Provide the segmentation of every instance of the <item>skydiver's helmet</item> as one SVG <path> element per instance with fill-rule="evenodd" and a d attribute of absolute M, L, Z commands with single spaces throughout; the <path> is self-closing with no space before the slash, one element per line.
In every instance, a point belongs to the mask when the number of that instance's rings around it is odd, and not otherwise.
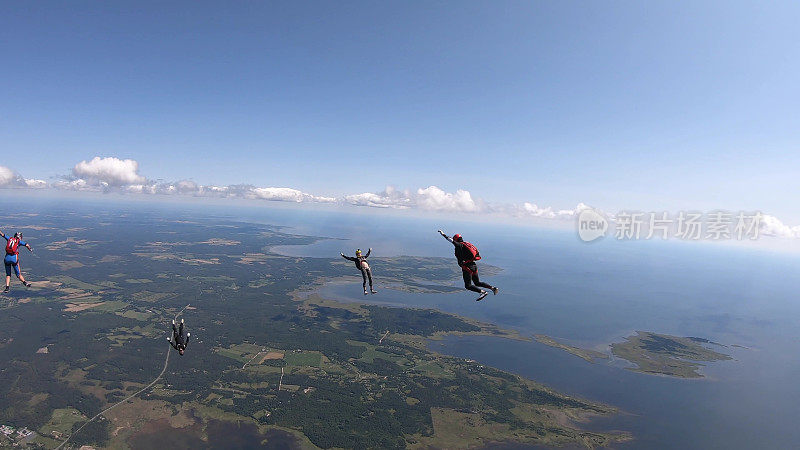
<path fill-rule="evenodd" d="M 184 355 L 185 346 L 179 344 L 177 347 L 178 347 L 179 354 L 182 356 Z"/>
<path fill-rule="evenodd" d="M 460 234 L 456 234 L 453 236 L 453 240 L 456 242 L 463 242 L 463 238 Z"/>
<path fill-rule="evenodd" d="M 360 257 L 362 253 L 360 249 L 357 249 L 355 253 L 358 258 L 359 255 Z"/>
<path fill-rule="evenodd" d="M 23 235 L 22 234 L 21 232 L 16 232 L 14 235 L 15 238 L 17 238 L 21 239 Z"/>

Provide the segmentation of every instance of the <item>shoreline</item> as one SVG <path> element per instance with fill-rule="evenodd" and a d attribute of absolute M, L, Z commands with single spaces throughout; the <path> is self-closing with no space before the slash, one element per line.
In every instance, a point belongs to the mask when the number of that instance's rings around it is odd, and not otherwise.
<path fill-rule="evenodd" d="M 457 331 L 437 332 L 429 336 L 419 336 L 432 342 L 439 341 L 448 336 L 486 336 L 526 342 L 534 342 L 533 338 L 525 335 L 519 330 L 501 328 L 499 325 L 486 322 L 473 318 L 431 307 L 411 306 L 397 303 L 354 301 L 341 301 L 337 299 L 322 297 L 321 292 L 322 288 L 329 285 L 344 284 L 361 280 L 356 277 L 329 279 L 323 277 L 302 288 L 288 293 L 294 302 L 306 302 L 324 306 L 342 307 L 349 306 L 359 308 L 363 306 L 373 306 L 414 310 L 431 310 L 460 319 L 469 324 L 478 327 L 481 331 Z M 396 336 L 398 333 L 390 333 L 389 336 Z M 417 336 L 419 335 L 403 335 L 407 336 Z"/>
<path fill-rule="evenodd" d="M 321 296 L 321 289 L 330 284 L 346 284 L 352 280 L 334 279 L 320 277 L 304 287 L 290 292 L 292 300 L 302 304 L 298 308 L 315 305 L 350 310 L 359 309 L 365 306 L 373 306 L 414 310 L 431 310 L 460 319 L 469 324 L 479 327 L 479 331 L 456 331 L 436 332 L 428 336 L 393 333 L 383 334 L 378 345 L 386 341 L 393 340 L 423 349 L 440 358 L 453 359 L 464 362 L 478 364 L 513 375 L 522 382 L 568 398 L 574 398 L 602 408 L 606 412 L 583 410 L 549 410 L 548 414 L 561 417 L 562 421 L 577 430 L 588 432 L 595 432 L 615 436 L 611 444 L 630 443 L 636 439 L 630 431 L 617 429 L 599 431 L 594 429 L 583 428 L 582 425 L 591 425 L 593 421 L 604 419 L 612 420 L 616 417 L 632 414 L 617 406 L 594 400 L 589 400 L 579 395 L 563 393 L 554 387 L 516 372 L 498 368 L 478 361 L 442 352 L 432 348 L 432 344 L 443 340 L 448 337 L 485 337 L 532 343 L 536 341 L 535 337 L 525 335 L 518 330 L 500 328 L 498 325 L 431 307 L 419 307 L 404 305 L 389 305 L 385 303 L 374 303 L 357 301 L 345 302 Z M 349 277 L 354 281 L 361 281 L 356 277 Z"/>

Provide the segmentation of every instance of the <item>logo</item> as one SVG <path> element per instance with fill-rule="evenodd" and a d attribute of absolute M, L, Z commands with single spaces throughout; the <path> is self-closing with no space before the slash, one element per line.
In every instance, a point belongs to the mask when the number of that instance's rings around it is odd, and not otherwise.
<path fill-rule="evenodd" d="M 577 218 L 577 229 L 579 238 L 585 242 L 590 242 L 605 236 L 609 227 L 608 221 L 602 213 L 592 208 L 588 208 L 581 210 Z"/>

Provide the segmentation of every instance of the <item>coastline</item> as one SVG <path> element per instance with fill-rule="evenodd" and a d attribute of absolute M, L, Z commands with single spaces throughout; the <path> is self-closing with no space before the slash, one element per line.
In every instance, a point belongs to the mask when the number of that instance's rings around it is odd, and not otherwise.
<path fill-rule="evenodd" d="M 441 341 L 448 337 L 483 337 L 498 338 L 512 341 L 532 343 L 535 339 L 516 330 L 504 329 L 494 324 L 433 308 L 426 308 L 361 301 L 344 302 L 322 296 L 321 290 L 330 284 L 344 284 L 361 280 L 356 277 L 348 279 L 331 279 L 327 277 L 319 277 L 307 285 L 290 293 L 292 300 L 299 303 L 298 309 L 309 310 L 317 306 L 343 309 L 354 312 L 366 307 L 400 308 L 408 310 L 432 310 L 463 321 L 478 328 L 476 331 L 442 331 L 427 335 L 392 333 L 388 330 L 377 339 L 377 344 L 393 341 L 423 349 L 438 358 L 463 364 L 475 364 L 479 367 L 484 367 L 483 363 L 441 352 L 431 348 L 433 342 Z M 492 367 L 485 366 L 489 369 L 509 374 L 525 385 L 555 395 L 578 400 L 590 405 L 592 409 L 565 409 L 527 406 L 526 415 L 533 417 L 547 417 L 547 420 L 588 435 L 570 445 L 590 448 L 630 442 L 636 439 L 628 430 L 590 430 L 582 427 L 597 419 L 604 418 L 611 419 L 616 416 L 629 414 L 618 407 L 604 403 L 582 399 L 581 397 L 562 393 L 547 385 L 519 374 Z M 524 440 L 504 440 L 503 442 L 518 444 L 547 445 L 562 445 Z M 484 440 L 483 445 L 490 445 L 493 440 Z M 598 441 L 600 435 L 609 440 Z"/>

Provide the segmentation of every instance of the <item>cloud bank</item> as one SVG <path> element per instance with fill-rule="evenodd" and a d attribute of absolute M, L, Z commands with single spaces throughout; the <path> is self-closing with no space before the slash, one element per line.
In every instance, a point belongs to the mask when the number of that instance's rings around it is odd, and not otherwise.
<path fill-rule="evenodd" d="M 367 192 L 343 196 L 339 198 L 316 195 L 288 187 L 262 187 L 250 185 L 230 185 L 226 186 L 202 185 L 190 180 L 167 182 L 150 180 L 139 173 L 139 164 L 135 160 L 98 156 L 78 163 L 72 169 L 71 174 L 50 183 L 40 180 L 26 180 L 28 187 L 47 187 L 60 190 L 79 191 L 111 192 L 154 195 L 184 195 L 200 197 L 231 198 L 302 203 L 337 203 L 376 208 L 413 209 L 432 212 L 502 214 L 518 217 L 526 217 L 550 219 L 570 219 L 585 205 L 581 204 L 574 210 L 554 210 L 550 208 L 541 208 L 531 202 L 518 205 L 490 204 L 481 199 L 474 197 L 468 190 L 458 189 L 454 192 L 448 192 L 434 185 L 414 190 L 401 190 L 389 185 L 381 192 Z M 9 184 L 18 177 L 10 169 L 0 170 L 0 187 Z"/>
<path fill-rule="evenodd" d="M 0 188 L 48 189 L 75 191 L 108 192 L 144 195 L 178 195 L 199 197 L 243 199 L 280 202 L 342 204 L 372 208 L 411 209 L 430 212 L 473 214 L 491 214 L 530 220 L 572 220 L 583 210 L 590 207 L 582 202 L 572 209 L 556 209 L 530 202 L 519 204 L 490 203 L 475 197 L 468 190 L 458 189 L 454 192 L 448 192 L 434 185 L 414 190 L 401 190 L 389 185 L 381 192 L 369 192 L 347 195 L 338 198 L 316 195 L 288 187 L 262 187 L 245 184 L 221 186 L 199 184 L 191 180 L 182 180 L 170 182 L 149 179 L 139 173 L 139 165 L 137 160 L 98 156 L 78 163 L 71 169 L 71 174 L 50 182 L 44 180 L 24 178 L 8 167 L 0 166 Z M 785 238 L 800 238 L 800 226 L 788 226 L 774 216 L 763 214 L 759 232 L 764 235 Z"/>
<path fill-rule="evenodd" d="M 43 180 L 33 179 L 26 179 L 22 177 L 10 168 L 4 166 L 0 166 L 0 188 L 34 188 L 32 189 L 44 188 L 48 186 L 47 182 Z"/>
<path fill-rule="evenodd" d="M 385 190 L 379 193 L 364 193 L 345 196 L 343 201 L 352 205 L 386 208 L 404 209 L 415 208 L 430 211 L 459 212 L 484 212 L 488 209 L 483 202 L 474 200 L 469 192 L 460 189 L 453 193 L 449 193 L 436 186 L 430 186 L 426 188 L 420 188 L 415 191 L 405 190 L 399 190 L 389 185 Z"/>
<path fill-rule="evenodd" d="M 224 186 L 202 185 L 190 180 L 181 180 L 173 182 L 166 182 L 148 179 L 139 173 L 139 163 L 132 159 L 121 159 L 114 157 L 97 157 L 77 163 L 72 169 L 71 174 L 51 183 L 41 180 L 25 180 L 26 186 L 39 188 L 48 187 L 59 190 L 105 192 L 158 195 L 184 195 L 200 197 L 237 198 L 272 201 L 332 203 L 339 201 L 332 197 L 318 196 L 287 187 L 260 187 L 249 185 L 234 185 Z M 0 187 L 5 187 L 11 184 L 16 175 L 9 169 L 0 166 Z"/>

